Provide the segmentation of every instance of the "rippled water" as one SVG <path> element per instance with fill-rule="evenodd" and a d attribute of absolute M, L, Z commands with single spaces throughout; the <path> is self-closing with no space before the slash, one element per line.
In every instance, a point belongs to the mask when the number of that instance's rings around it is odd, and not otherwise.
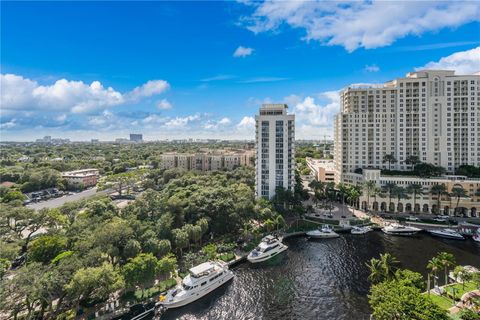
<path fill-rule="evenodd" d="M 480 266 L 480 245 L 470 240 L 466 241 L 445 240 L 423 235 L 415 237 L 398 237 L 385 235 L 380 232 L 372 232 L 366 235 L 343 234 L 340 238 L 310 241 L 303 237 L 285 240 L 290 249 L 271 261 L 256 265 L 245 263 L 233 269 L 236 275 L 233 281 L 218 289 L 209 295 L 183 308 L 167 311 L 160 319 L 359 319 L 369 319 L 369 308 L 367 298 L 369 286 L 366 262 L 373 257 L 378 257 L 380 253 L 390 252 L 401 261 L 402 266 L 424 274 L 427 261 L 438 252 L 445 251 L 453 253 L 459 263 Z"/>

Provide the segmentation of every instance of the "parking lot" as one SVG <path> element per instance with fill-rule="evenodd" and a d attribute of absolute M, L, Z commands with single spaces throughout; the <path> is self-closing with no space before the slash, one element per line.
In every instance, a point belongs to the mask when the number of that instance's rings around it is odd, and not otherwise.
<path fill-rule="evenodd" d="M 45 208 L 56 208 L 61 206 L 67 202 L 76 201 L 88 197 L 92 196 L 98 193 L 106 193 L 107 190 L 97 192 L 97 188 L 96 187 L 89 189 L 77 193 L 65 195 L 60 197 L 47 200 L 39 202 L 33 203 L 28 204 L 27 207 L 32 208 L 38 210 Z"/>

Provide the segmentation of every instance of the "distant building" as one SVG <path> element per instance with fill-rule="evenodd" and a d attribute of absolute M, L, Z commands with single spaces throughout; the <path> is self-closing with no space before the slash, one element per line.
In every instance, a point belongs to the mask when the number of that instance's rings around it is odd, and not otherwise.
<path fill-rule="evenodd" d="M 335 165 L 334 160 L 324 159 L 315 159 L 307 157 L 306 162 L 307 166 L 311 171 L 316 180 L 323 182 L 335 182 Z"/>
<path fill-rule="evenodd" d="M 179 168 L 187 170 L 212 171 L 217 170 L 232 170 L 237 167 L 242 166 L 251 166 L 254 154 L 253 150 L 243 150 L 204 150 L 203 152 L 193 153 L 179 153 L 173 152 L 160 155 L 161 160 L 160 167 L 164 169 Z"/>
<path fill-rule="evenodd" d="M 99 139 L 91 139 L 91 143 L 94 144 L 95 144 L 99 143 Z"/>
<path fill-rule="evenodd" d="M 130 141 L 135 142 L 142 142 L 143 140 L 143 134 L 130 134 Z"/>
<path fill-rule="evenodd" d="M 295 116 L 287 114 L 288 105 L 284 104 L 263 104 L 255 118 L 256 122 L 256 197 L 272 198 L 275 194 L 275 189 L 280 186 L 288 190 L 293 191 L 295 182 L 295 151 L 294 147 L 295 135 Z"/>
<path fill-rule="evenodd" d="M 97 183 L 99 175 L 99 170 L 94 168 L 90 169 L 86 169 L 78 170 L 67 172 L 62 173 L 62 178 L 66 179 L 68 184 L 75 187 L 88 187 L 95 186 Z"/>

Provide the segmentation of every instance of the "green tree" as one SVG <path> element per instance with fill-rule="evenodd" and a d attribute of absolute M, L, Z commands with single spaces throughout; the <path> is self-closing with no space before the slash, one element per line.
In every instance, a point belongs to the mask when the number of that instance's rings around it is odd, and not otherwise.
<path fill-rule="evenodd" d="M 415 166 L 421 162 L 418 156 L 414 155 L 410 155 L 405 159 L 405 163 L 412 166 L 413 171 L 415 170 Z"/>
<path fill-rule="evenodd" d="M 388 163 L 389 167 L 388 166 L 389 170 L 391 170 L 391 165 L 392 163 L 396 163 L 397 161 L 397 160 L 393 154 L 385 154 L 383 158 L 383 163 Z"/>
<path fill-rule="evenodd" d="M 417 183 L 412 183 L 414 184 L 409 184 L 406 188 L 406 193 L 408 194 L 412 194 L 413 196 L 413 212 L 416 212 L 416 200 L 418 195 L 423 195 L 423 189 L 422 185 Z"/>
<path fill-rule="evenodd" d="M 104 301 L 114 292 L 124 287 L 125 284 L 122 276 L 115 270 L 111 264 L 105 263 L 98 267 L 92 267 L 82 268 L 75 272 L 71 280 L 66 287 L 67 291 L 71 298 L 76 304 L 76 309 L 82 301 L 91 300 L 95 300 Z"/>
<path fill-rule="evenodd" d="M 202 248 L 202 252 L 207 256 L 209 260 L 215 260 L 217 255 L 217 247 L 215 244 L 211 243 Z"/>
<path fill-rule="evenodd" d="M 174 273 L 177 267 L 177 262 L 176 257 L 172 254 L 171 253 L 158 260 L 158 264 L 157 266 L 159 274 L 165 277 L 169 277 L 172 273 Z"/>
<path fill-rule="evenodd" d="M 430 193 L 436 195 L 437 197 L 437 204 L 436 213 L 439 214 L 440 210 L 440 206 L 441 196 L 447 194 L 447 189 L 445 185 L 446 184 L 435 184 L 437 185 L 433 185 L 430 190 Z"/>
<path fill-rule="evenodd" d="M 371 181 L 368 181 L 364 182 L 363 187 L 363 192 L 367 194 L 367 211 L 371 210 L 370 209 L 370 197 L 375 191 L 376 185 L 375 181 L 369 180 Z"/>
<path fill-rule="evenodd" d="M 368 296 L 370 305 L 373 311 L 372 316 L 377 320 L 409 320 L 413 319 L 422 320 L 448 320 L 449 318 L 445 310 L 442 309 L 431 301 L 427 296 L 421 294 L 421 291 L 416 287 L 408 285 L 396 280 L 392 280 L 379 283 L 372 286 Z"/>
<path fill-rule="evenodd" d="M 6 203 L 14 201 L 23 201 L 27 199 L 27 197 L 20 192 L 16 190 L 11 190 L 1 197 L 1 201 Z"/>
<path fill-rule="evenodd" d="M 132 288 L 135 286 L 139 286 L 142 291 L 142 296 L 146 287 L 152 285 L 157 275 L 158 271 L 158 259 L 150 253 L 146 254 L 142 253 L 133 258 L 128 260 L 128 261 L 122 268 L 122 274 L 126 284 L 128 288 Z"/>
<path fill-rule="evenodd" d="M 397 208 L 398 206 L 398 205 L 402 199 L 408 199 L 407 193 L 405 189 L 405 188 L 398 186 L 393 190 L 394 195 L 397 197 Z"/>
<path fill-rule="evenodd" d="M 173 239 L 175 246 L 180 251 L 181 255 L 183 253 L 183 249 L 187 248 L 189 245 L 189 238 L 188 233 L 180 229 L 175 229 L 173 230 L 172 231 Z"/>
<path fill-rule="evenodd" d="M 457 213 L 460 199 L 461 198 L 467 197 L 467 192 L 461 185 L 457 184 L 452 187 L 451 194 L 452 197 L 456 198 L 456 200 L 455 215 L 459 214 Z"/>
<path fill-rule="evenodd" d="M 27 253 L 29 259 L 34 261 L 43 263 L 45 264 L 50 263 L 51 260 L 57 256 L 60 252 L 66 248 L 67 244 L 67 240 L 64 236 L 52 235 L 43 235 L 30 242 Z"/>
<path fill-rule="evenodd" d="M 399 261 L 395 257 L 388 253 L 380 254 L 380 259 L 372 258 L 367 266 L 370 270 L 370 274 L 369 278 L 372 283 L 377 283 L 381 282 L 395 278 L 395 274 L 398 269 Z"/>
<path fill-rule="evenodd" d="M 396 190 L 397 186 L 395 183 L 391 182 L 387 182 L 384 186 L 383 188 L 385 193 L 389 194 L 388 195 L 389 200 L 388 202 L 387 211 L 390 211 L 390 207 L 392 202 L 392 196 L 394 196 L 395 188 Z"/>
<path fill-rule="evenodd" d="M 427 269 L 431 270 L 430 271 L 430 273 L 428 275 L 428 287 L 427 289 L 430 294 L 430 276 L 433 275 L 434 281 L 434 287 L 436 287 L 437 283 L 437 274 L 440 269 L 441 269 L 442 265 L 441 261 L 436 257 L 430 259 L 427 265 Z"/>
<path fill-rule="evenodd" d="M 445 285 L 449 284 L 448 283 L 448 269 L 455 266 L 456 263 L 454 255 L 450 253 L 445 252 L 441 252 L 437 254 L 437 257 L 440 263 L 444 269 L 444 273 Z"/>

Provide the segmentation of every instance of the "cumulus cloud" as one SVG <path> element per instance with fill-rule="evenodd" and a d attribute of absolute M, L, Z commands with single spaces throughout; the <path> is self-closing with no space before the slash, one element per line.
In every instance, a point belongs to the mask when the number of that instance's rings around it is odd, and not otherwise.
<path fill-rule="evenodd" d="M 252 54 L 254 50 L 255 49 L 247 47 L 239 46 L 235 51 L 233 54 L 234 57 L 246 57 Z"/>
<path fill-rule="evenodd" d="M 377 72 L 381 69 L 376 65 L 374 64 L 372 65 L 365 65 L 364 70 L 367 72 Z"/>
<path fill-rule="evenodd" d="M 90 84 L 87 84 L 82 81 L 76 81 L 61 79 L 50 85 L 41 85 L 36 81 L 13 74 L 0 74 L 0 85 L 1 89 L 0 100 L 3 109 L 5 113 L 11 112 L 39 110 L 46 111 L 69 111 L 75 113 L 87 113 L 100 109 L 137 101 L 142 98 L 149 97 L 162 93 L 169 88 L 169 84 L 163 80 L 152 80 L 139 87 L 135 88 L 131 91 L 123 94 L 115 90 L 111 87 L 106 88 L 98 81 L 94 81 Z"/>
<path fill-rule="evenodd" d="M 415 2 L 409 1 L 316 1 L 280 1 L 246 2 L 245 4 L 253 7 L 255 11 L 249 16 L 241 18 L 241 23 L 254 32 L 277 31 L 283 25 L 288 25 L 293 28 L 303 29 L 305 32 L 304 41 L 315 40 L 326 45 L 340 45 L 350 52 L 360 48 L 371 49 L 390 45 L 396 40 L 409 35 L 420 35 L 426 32 L 439 30 L 448 27 L 456 27 L 480 19 L 480 3 L 472 1 L 419 1 Z"/>
<path fill-rule="evenodd" d="M 254 129 L 256 123 L 254 118 L 249 116 L 244 116 L 241 120 L 237 125 L 237 128 L 240 129 Z"/>
<path fill-rule="evenodd" d="M 163 80 L 151 80 L 141 86 L 134 88 L 131 92 L 127 93 L 127 97 L 132 100 L 136 101 L 142 98 L 149 97 L 160 94 L 166 91 L 170 87 L 167 81 Z"/>
<path fill-rule="evenodd" d="M 157 108 L 161 110 L 167 110 L 172 108 L 172 104 L 166 99 L 161 99 L 157 104 Z"/>
<path fill-rule="evenodd" d="M 422 67 L 416 68 L 416 70 L 429 69 L 451 70 L 455 70 L 457 74 L 472 74 L 480 71 L 480 46 L 473 49 L 454 53 L 448 56 L 442 58 L 436 62 L 433 61 L 428 63 Z"/>
<path fill-rule="evenodd" d="M 194 114 L 196 115 L 191 115 L 183 117 L 176 117 L 167 121 L 164 125 L 168 128 L 183 128 L 188 124 L 192 122 L 200 119 L 200 115 L 198 114 Z"/>

